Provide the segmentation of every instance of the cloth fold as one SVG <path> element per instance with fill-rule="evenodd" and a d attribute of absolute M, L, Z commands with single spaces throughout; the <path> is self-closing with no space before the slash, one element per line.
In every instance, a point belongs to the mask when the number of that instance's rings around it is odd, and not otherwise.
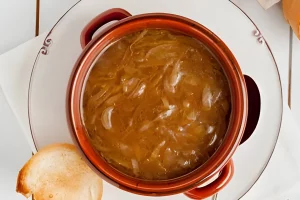
<path fill-rule="evenodd" d="M 264 9 L 268 9 L 277 3 L 281 1 L 282 0 L 258 0 L 258 1 L 260 4 Z"/>

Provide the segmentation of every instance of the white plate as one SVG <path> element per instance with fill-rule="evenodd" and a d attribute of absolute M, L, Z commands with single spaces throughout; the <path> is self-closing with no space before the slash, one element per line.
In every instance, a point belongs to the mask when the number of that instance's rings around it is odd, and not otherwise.
<path fill-rule="evenodd" d="M 77 58 L 81 52 L 79 37 L 82 29 L 95 16 L 110 8 L 118 7 L 128 10 L 132 15 L 153 12 L 164 12 L 178 14 L 199 22 L 214 32 L 224 41 L 234 54 L 239 63 L 244 74 L 248 75 L 254 79 L 259 88 L 261 96 L 261 110 L 260 119 L 254 133 L 247 142 L 240 146 L 233 157 L 235 165 L 235 173 L 231 183 L 217 195 L 219 200 L 235 200 L 240 198 L 253 186 L 264 170 L 272 154 L 277 141 L 280 128 L 282 113 L 282 98 L 279 74 L 272 54 L 266 42 L 255 25 L 245 14 L 229 1 L 212 0 L 208 1 L 200 0 L 190 0 L 186 1 L 178 0 L 153 0 L 149 1 L 129 0 L 124 1 L 118 0 L 101 1 L 97 0 L 82 0 L 67 12 L 58 22 L 48 35 L 37 57 L 32 73 L 29 94 L 29 117 L 32 134 L 37 150 L 50 143 L 65 142 L 72 143 L 66 119 L 66 93 L 69 77 Z M 152 197 L 142 197 L 134 195 L 115 189 L 115 192 L 105 192 L 106 190 L 113 191 L 112 186 L 106 185 L 104 189 L 104 199 L 150 199 Z M 178 195 L 171 199 L 184 199 L 184 195 Z"/>

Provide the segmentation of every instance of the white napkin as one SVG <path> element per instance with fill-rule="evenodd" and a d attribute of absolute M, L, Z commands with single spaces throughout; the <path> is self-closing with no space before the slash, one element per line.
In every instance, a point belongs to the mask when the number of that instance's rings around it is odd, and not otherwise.
<path fill-rule="evenodd" d="M 300 145 L 298 145 L 300 138 L 300 131 L 296 125 L 291 112 L 286 104 L 284 106 L 284 113 L 282 126 L 279 139 L 276 148 L 268 166 L 259 180 L 243 199 L 248 200 L 262 199 L 265 200 L 282 200 L 288 199 L 292 200 L 292 194 L 295 199 L 300 199 L 300 157 L 297 152 L 300 152 Z M 33 152 L 35 152 L 35 148 L 30 134 L 30 130 L 28 122 L 27 104 L 29 81 L 30 75 L 37 53 L 41 47 L 46 34 L 42 34 L 42 35 L 0 56 L 0 85 L 4 93 L 26 136 Z"/>
<path fill-rule="evenodd" d="M 282 0 L 258 0 L 258 1 L 264 9 L 267 9 L 271 7 L 277 3 L 281 1 Z"/>
<path fill-rule="evenodd" d="M 28 104 L 28 92 L 30 76 L 31 71 L 37 54 L 47 34 L 45 33 L 31 40 L 4 54 L 0 55 L 0 85 L 7 99 L 8 103 L 13 111 L 23 130 L 27 139 L 31 149 L 35 154 L 36 150 L 31 136 L 30 129 L 28 119 L 27 102 Z"/>

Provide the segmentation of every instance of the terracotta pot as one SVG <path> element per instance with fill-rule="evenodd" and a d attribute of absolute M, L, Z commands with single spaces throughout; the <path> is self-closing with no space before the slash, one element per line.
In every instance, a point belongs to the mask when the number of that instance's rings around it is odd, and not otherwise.
<path fill-rule="evenodd" d="M 183 192 L 190 198 L 199 199 L 205 198 L 214 194 L 220 190 L 229 182 L 233 175 L 234 171 L 233 163 L 231 158 L 242 139 L 247 120 L 248 102 L 246 85 L 244 77 L 235 58 L 227 46 L 216 35 L 199 23 L 183 17 L 171 14 L 159 13 L 155 13 L 132 16 L 126 11 L 121 9 L 111 9 L 99 15 L 88 24 L 82 32 L 81 37 L 81 43 L 83 50 L 75 66 L 69 85 L 70 92 L 68 100 L 68 107 L 69 123 L 74 141 L 76 143 L 86 159 L 88 164 L 102 177 L 109 182 L 124 190 L 137 194 L 155 196 L 171 195 Z M 83 124 L 81 112 L 82 94 L 84 91 L 84 85 L 87 75 L 93 64 L 97 60 L 97 56 L 110 44 L 114 41 L 128 34 L 146 28 L 159 28 L 172 30 L 186 34 L 204 43 L 219 60 L 228 79 L 231 91 L 232 107 L 231 115 L 227 133 L 222 144 L 212 157 L 203 165 L 191 172 L 183 176 L 169 180 L 157 181 L 141 180 L 124 174 L 118 171 L 108 164 L 93 148 L 89 141 Z M 92 38 L 93 34 L 106 23 L 116 20 L 120 20 L 102 30 L 93 40 Z M 211 181 L 214 176 L 218 176 L 215 180 Z M 206 186 L 197 187 L 204 184 Z"/>

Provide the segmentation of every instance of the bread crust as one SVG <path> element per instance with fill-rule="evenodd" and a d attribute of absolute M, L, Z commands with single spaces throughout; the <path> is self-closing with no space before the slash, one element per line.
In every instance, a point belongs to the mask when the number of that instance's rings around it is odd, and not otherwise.
<path fill-rule="evenodd" d="M 298 0 L 284 0 L 282 1 L 283 11 L 284 15 L 286 19 L 291 26 L 294 32 L 299 39 L 300 39 L 300 1 Z"/>
<path fill-rule="evenodd" d="M 20 171 L 17 178 L 16 191 L 28 198 L 33 194 L 36 200 L 44 200 L 49 199 L 53 200 L 60 199 L 97 200 L 101 200 L 103 191 L 103 186 L 102 179 L 97 175 L 88 167 L 79 154 L 75 146 L 70 144 L 53 144 L 42 149 L 31 158 L 23 167 Z"/>

